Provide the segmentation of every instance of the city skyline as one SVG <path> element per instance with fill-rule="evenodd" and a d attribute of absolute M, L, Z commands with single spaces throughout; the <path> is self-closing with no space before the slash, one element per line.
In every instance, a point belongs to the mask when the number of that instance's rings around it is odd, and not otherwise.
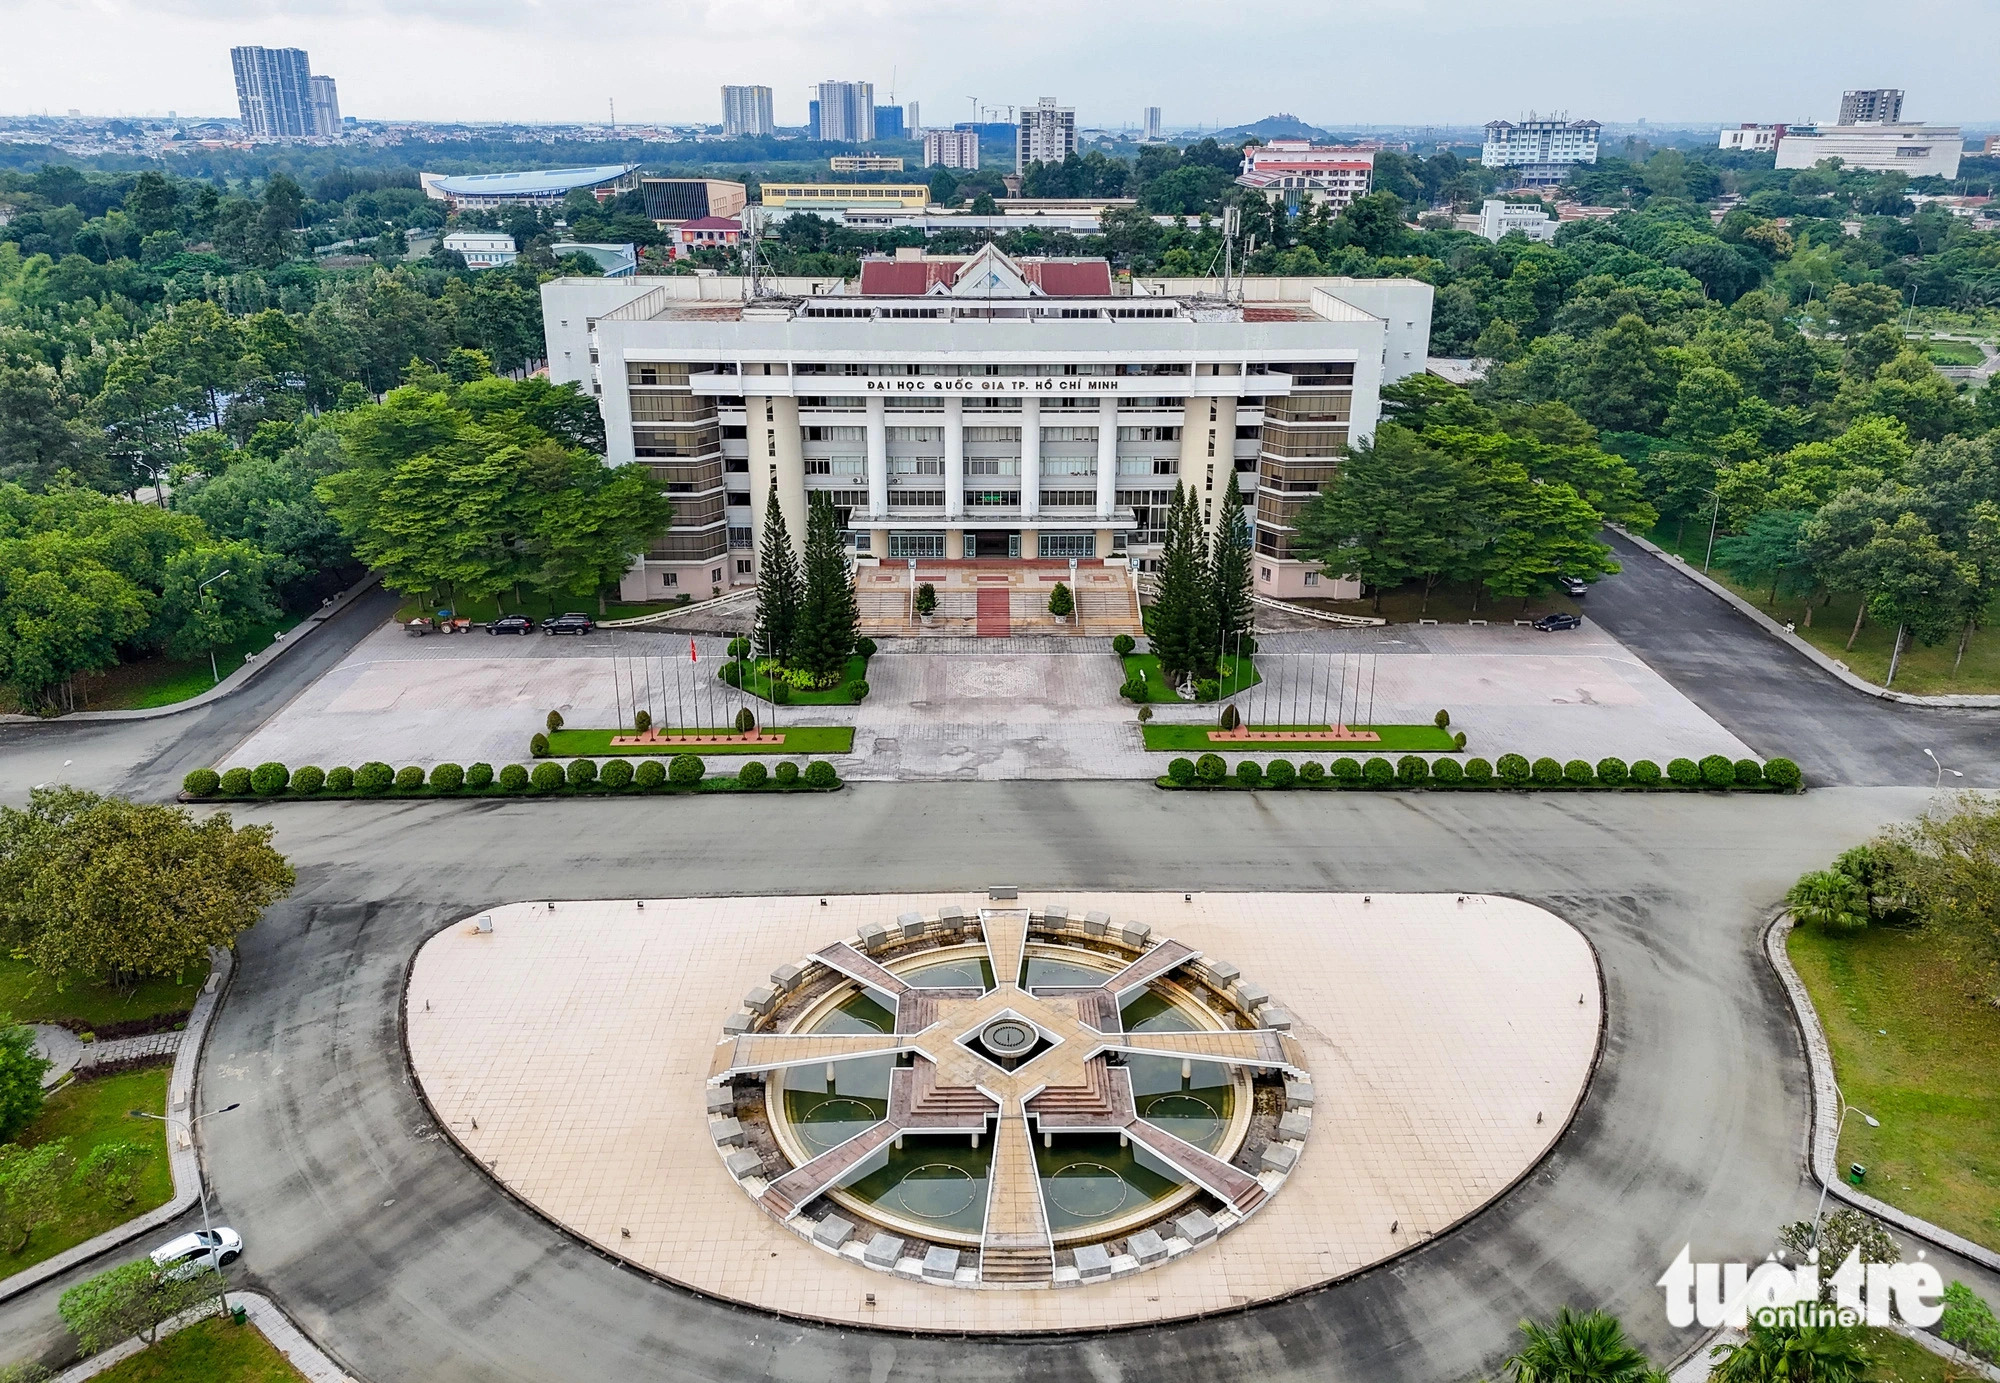
<path fill-rule="evenodd" d="M 1914 19 L 1934 11 L 1956 37 L 1939 47 L 1921 22 L 1883 32 L 1858 0 L 1726 9 L 1720 0 L 1635 0 L 1586 26 L 1555 21 L 1527 26 L 1481 11 L 1402 0 L 1367 14 L 1287 19 L 1289 39 L 1273 46 L 1267 25 L 1176 25 L 1172 9 L 1146 32 L 1123 30 L 1114 7 L 1092 0 L 1073 8 L 1063 46 L 923 0 L 893 10 L 880 2 L 835 18 L 791 0 L 758 0 L 745 24 L 741 8 L 697 2 L 668 62 L 646 49 L 604 52 L 585 38 L 539 27 L 534 10 L 504 2 L 470 13 L 427 1 L 393 11 L 373 0 L 348 0 L 328 11 L 280 6 L 249 13 L 192 0 L 145 8 L 124 0 L 36 7 L 4 0 L 16 41 L 0 59 L 0 80 L 17 114 L 78 109 L 93 115 L 229 112 L 233 104 L 227 49 L 248 45 L 304 48 L 341 77 L 342 112 L 367 120 L 596 122 L 616 100 L 620 123 L 715 123 L 713 79 L 773 87 L 779 126 L 805 124 L 805 89 L 838 71 L 875 84 L 883 101 L 924 100 L 938 125 L 969 118 L 973 106 L 1022 106 L 1051 91 L 1088 127 L 1138 127 L 1149 104 L 1169 107 L 1169 130 L 1246 123 L 1283 109 L 1319 126 L 1452 123 L 1519 117 L 1524 95 L 1513 63 L 1532 59 L 1539 73 L 1529 100 L 1609 122 L 1689 123 L 1835 118 L 1843 89 L 1888 86 L 1906 89 L 1909 118 L 1971 124 L 2000 117 L 1980 55 L 2000 47 L 2000 15 L 1916 0 Z M 1377 54 L 1329 92 L 1315 52 L 1333 39 Z M 944 23 L 961 37 L 962 67 L 940 69 L 921 39 Z"/>

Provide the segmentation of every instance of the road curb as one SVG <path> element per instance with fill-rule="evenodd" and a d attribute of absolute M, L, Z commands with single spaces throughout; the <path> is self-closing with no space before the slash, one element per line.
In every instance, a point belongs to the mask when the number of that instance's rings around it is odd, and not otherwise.
<path fill-rule="evenodd" d="M 166 706 L 129 710 L 80 711 L 52 717 L 9 715 L 0 718 L 3 723 L 59 725 L 63 724 L 153 720 L 197 709 L 240 691 L 269 667 L 275 665 L 284 654 L 300 644 L 381 580 L 373 572 L 332 599 L 329 603 L 302 621 L 288 636 L 275 642 L 273 647 L 249 661 L 209 690 L 189 699 Z"/>
<path fill-rule="evenodd" d="M 191 1141 L 183 1148 L 168 1125 L 168 1154 L 175 1195 L 166 1203 L 48 1259 L 0 1281 L 0 1302 L 5 1302 L 103 1254 L 146 1235 L 167 1224 L 198 1204 L 200 1183 L 199 1155 Z M 196 1079 L 209 1024 L 234 972 L 233 952 L 216 947 L 210 979 L 190 1011 L 185 1033 L 169 1077 L 168 1113 L 192 1111 Z"/>
<path fill-rule="evenodd" d="M 310 1383 L 356 1383 L 355 1379 L 313 1342 L 270 1298 L 256 1292 L 234 1291 L 229 1294 L 233 1305 L 242 1307 L 248 1320 Z M 86 1359 L 56 1377 L 53 1383 L 79 1383 L 99 1375 L 150 1346 L 135 1336 Z M 220 1313 L 210 1304 L 163 1324 L 156 1339 L 161 1339 Z"/>
<path fill-rule="evenodd" d="M 1785 943 L 1795 923 L 1788 911 L 1779 911 L 1764 932 L 1764 953 L 1785 989 L 1806 1050 L 1812 1081 L 1812 1116 L 1809 1165 L 1813 1176 L 1834 1196 L 1933 1245 L 2000 1273 L 2000 1254 L 1855 1189 L 1839 1178 L 1836 1169 L 1838 1117 L 1842 1105 L 1826 1036 L 1810 996 L 1789 958 Z"/>
<path fill-rule="evenodd" d="M 1869 683 L 1795 633 L 1783 627 L 1759 608 L 1645 538 L 1613 524 L 1612 530 L 1752 620 L 1762 631 L 1785 644 L 1852 689 L 1876 699 L 1922 707 L 1946 709 L 2000 709 L 2000 694 L 1951 694 L 1927 696 L 1903 693 Z"/>

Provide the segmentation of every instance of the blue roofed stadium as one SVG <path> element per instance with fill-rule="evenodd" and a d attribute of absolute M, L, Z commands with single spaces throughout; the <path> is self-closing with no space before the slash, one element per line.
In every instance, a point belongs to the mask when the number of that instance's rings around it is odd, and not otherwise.
<path fill-rule="evenodd" d="M 507 205 L 558 206 L 572 190 L 590 190 L 601 200 L 636 187 L 637 164 L 463 175 L 420 174 L 420 180 L 429 198 L 450 202 L 454 208 L 481 208 Z"/>

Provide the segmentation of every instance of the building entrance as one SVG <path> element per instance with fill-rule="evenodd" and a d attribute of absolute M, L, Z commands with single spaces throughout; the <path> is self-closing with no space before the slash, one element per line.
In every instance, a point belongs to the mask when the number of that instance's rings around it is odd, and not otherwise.
<path fill-rule="evenodd" d="M 974 539 L 972 556 L 979 558 L 1001 558 L 1021 556 L 1019 531 L 999 531 L 975 530 L 967 535 Z"/>

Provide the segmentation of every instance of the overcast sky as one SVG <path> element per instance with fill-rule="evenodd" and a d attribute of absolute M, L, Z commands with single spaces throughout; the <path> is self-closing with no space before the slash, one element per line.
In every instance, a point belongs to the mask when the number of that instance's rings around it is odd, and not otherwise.
<path fill-rule="evenodd" d="M 307 48 L 315 71 L 337 78 L 343 113 L 367 118 L 601 120 L 614 99 L 620 121 L 718 121 L 720 82 L 770 84 L 780 124 L 803 124 L 808 85 L 826 77 L 873 80 L 879 103 L 921 100 L 926 124 L 968 118 L 973 106 L 1019 105 L 1053 94 L 1090 126 L 1136 124 L 1145 105 L 1161 105 L 1168 127 L 1241 123 L 1284 110 L 1321 125 L 1486 121 L 1538 109 L 1609 121 L 1714 122 L 1832 118 L 1844 87 L 1904 87 L 1906 118 L 1973 123 L 2000 120 L 2000 3 L 1974 0 L 1603 0 L 1568 6 L 1483 0 L 1347 0 L 1298 3 L 1076 0 L 1036 7 L 968 0 L 618 0 L 317 0 L 0 0 L 0 111 L 235 114 L 228 47 L 243 43 Z"/>

